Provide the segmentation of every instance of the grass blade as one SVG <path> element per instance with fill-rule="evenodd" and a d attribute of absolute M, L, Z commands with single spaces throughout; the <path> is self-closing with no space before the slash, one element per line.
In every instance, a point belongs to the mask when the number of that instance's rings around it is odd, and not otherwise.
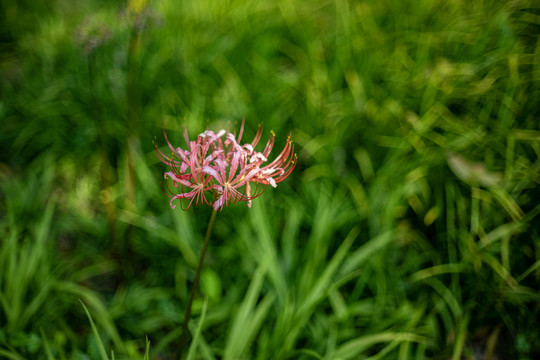
<path fill-rule="evenodd" d="M 204 300 L 203 305 L 197 327 L 192 341 L 188 351 L 187 360 L 195 360 L 196 356 L 197 349 L 201 338 L 201 334 L 205 319 L 208 305 L 208 297 L 205 297 Z"/>
<path fill-rule="evenodd" d="M 353 359 L 357 359 L 359 355 L 371 347 L 379 343 L 396 342 L 396 345 L 404 341 L 411 342 L 422 343 L 427 344 L 427 339 L 424 337 L 413 333 L 385 332 L 361 337 L 349 341 L 343 344 L 334 352 L 330 358 Z"/>
<path fill-rule="evenodd" d="M 82 301 L 80 299 L 80 302 L 84 309 L 90 322 L 97 344 L 99 352 L 101 356 L 102 360 L 109 360 L 109 358 L 102 342 L 98 331 L 96 326 L 95 325 L 91 315 L 86 307 Z"/>

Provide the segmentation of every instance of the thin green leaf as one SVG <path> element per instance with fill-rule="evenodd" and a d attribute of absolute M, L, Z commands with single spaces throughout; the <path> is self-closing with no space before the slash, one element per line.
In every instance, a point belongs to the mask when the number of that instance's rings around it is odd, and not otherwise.
<path fill-rule="evenodd" d="M 197 353 L 197 348 L 198 348 L 205 319 L 208 305 L 208 297 L 205 297 L 204 300 L 203 305 L 197 327 L 192 341 L 190 345 L 187 357 L 187 360 L 195 360 Z"/>
<path fill-rule="evenodd" d="M 95 326 L 94 322 L 90 313 L 84 304 L 81 300 L 79 300 L 85 311 L 90 322 L 96 341 L 100 355 L 103 360 L 109 360 L 107 353 L 103 344 L 96 326 Z"/>
<path fill-rule="evenodd" d="M 349 341 L 341 345 L 329 358 L 344 359 L 356 359 L 365 351 L 376 344 L 380 343 L 393 342 L 399 343 L 404 341 L 428 344 L 428 342 L 426 338 L 413 333 L 382 332 L 377 334 L 360 337 Z"/>

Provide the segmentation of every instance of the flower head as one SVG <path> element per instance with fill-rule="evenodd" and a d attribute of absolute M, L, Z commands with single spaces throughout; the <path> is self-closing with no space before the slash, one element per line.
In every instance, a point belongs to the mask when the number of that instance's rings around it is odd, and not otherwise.
<path fill-rule="evenodd" d="M 171 208 L 175 207 L 172 202 L 178 199 L 188 199 L 189 203 L 185 209 L 189 208 L 193 202 L 212 205 L 215 210 L 222 210 L 224 206 L 239 201 L 247 201 L 250 208 L 251 201 L 262 194 L 268 185 L 275 187 L 289 175 L 296 165 L 296 157 L 290 135 L 287 139 L 285 147 L 277 157 L 268 164 L 267 161 L 274 144 L 275 135 L 273 130 L 263 152 L 258 152 L 254 150 L 261 138 L 263 129 L 260 125 L 252 143 L 241 144 L 244 127 L 244 120 L 242 122 L 239 133 L 221 130 L 216 133 L 208 129 L 199 135 L 195 141 L 191 141 L 184 126 L 184 136 L 187 146 L 186 151 L 179 147 L 175 148 L 168 139 L 164 129 L 164 136 L 172 153 L 170 157 L 166 156 L 158 147 L 154 140 L 154 149 L 157 156 L 160 160 L 169 166 L 170 171 L 166 172 L 163 177 L 172 179 L 173 189 L 167 188 Z"/>

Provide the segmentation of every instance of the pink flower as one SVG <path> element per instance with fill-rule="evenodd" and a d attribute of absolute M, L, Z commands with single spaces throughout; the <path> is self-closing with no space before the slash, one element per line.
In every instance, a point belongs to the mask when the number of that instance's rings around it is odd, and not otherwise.
<path fill-rule="evenodd" d="M 171 178 L 174 190 L 167 187 L 169 193 L 171 208 L 176 207 L 171 203 L 177 199 L 188 199 L 189 203 L 185 209 L 189 208 L 193 202 L 213 205 L 215 210 L 222 210 L 224 206 L 240 201 L 247 201 L 250 208 L 251 201 L 262 194 L 268 185 L 275 186 L 289 176 L 296 164 L 296 156 L 294 152 L 294 146 L 289 135 L 283 151 L 271 162 L 265 165 L 274 145 L 275 135 L 273 131 L 262 153 L 254 150 L 262 136 L 262 129 L 260 125 L 252 143 L 240 145 L 244 127 L 243 120 L 238 134 L 223 130 L 214 133 L 211 129 L 199 134 L 196 141 L 190 141 L 185 126 L 183 131 L 188 150 L 176 148 L 170 143 L 164 130 L 164 136 L 172 153 L 169 158 L 158 148 L 154 140 L 155 153 L 160 160 L 169 166 L 170 170 L 164 174 L 165 179 Z"/>

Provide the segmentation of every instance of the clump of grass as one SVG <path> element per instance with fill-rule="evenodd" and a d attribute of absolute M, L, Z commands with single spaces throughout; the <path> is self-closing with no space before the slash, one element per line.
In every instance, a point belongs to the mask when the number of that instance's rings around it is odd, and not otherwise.
<path fill-rule="evenodd" d="M 200 288 L 208 302 L 195 301 L 190 329 L 197 340 L 189 355 L 193 358 L 442 358 L 505 357 L 531 360 L 540 354 L 537 324 L 538 281 L 539 141 L 537 94 L 539 90 L 538 5 L 531 1 L 459 3 L 422 1 L 406 5 L 388 1 L 295 1 L 218 3 L 194 1 L 146 2 L 154 20 L 134 35 L 127 10 L 116 4 L 93 1 L 64 9 L 59 2 L 45 6 L 5 0 L 0 61 L 0 114 L 1 232 L 0 259 L 0 354 L 6 357 L 83 358 L 87 353 L 99 359 L 98 341 L 123 356 L 144 357 L 138 345 L 148 334 L 154 356 L 173 357 L 191 281 L 205 226 L 196 220 L 210 215 L 200 207 L 192 214 L 169 210 L 161 192 L 150 141 L 163 124 L 170 130 L 184 119 L 190 130 L 203 131 L 207 121 L 219 123 L 245 118 L 248 137 L 260 122 L 282 134 L 292 128 L 300 163 L 279 194 L 266 193 L 253 209 L 231 208 L 216 226 Z M 83 24 L 107 28 L 106 37 L 89 55 L 77 34 Z M 86 303 L 101 332 L 93 334 L 77 299 Z M 136 53 L 129 50 L 130 38 L 138 44 Z"/>

